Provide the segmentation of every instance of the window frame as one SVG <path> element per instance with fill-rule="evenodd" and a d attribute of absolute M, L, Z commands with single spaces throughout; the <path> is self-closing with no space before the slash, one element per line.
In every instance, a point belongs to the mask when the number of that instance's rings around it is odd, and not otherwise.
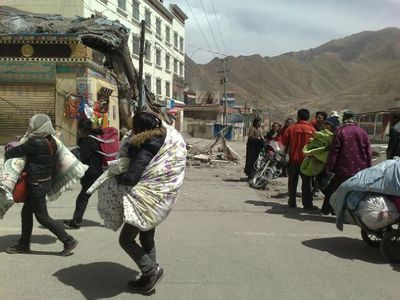
<path fill-rule="evenodd" d="M 140 2 L 136 0 L 132 0 L 132 18 L 137 21 L 141 20 L 140 19 Z M 136 12 L 135 8 L 137 5 L 137 19 L 135 16 L 135 12 Z"/>
<path fill-rule="evenodd" d="M 118 0 L 117 3 L 117 7 L 122 10 L 125 11 L 126 11 L 126 8 L 127 0 Z M 123 6 L 120 6 L 121 2 L 123 3 Z"/>
<path fill-rule="evenodd" d="M 161 67 L 162 67 L 161 63 L 162 59 L 161 60 L 162 54 L 162 52 L 160 48 L 156 48 L 155 51 L 155 62 L 156 66 Z"/>
<path fill-rule="evenodd" d="M 151 29 L 151 16 L 152 14 L 150 9 L 146 8 L 145 9 L 145 25 L 147 29 Z M 146 19 L 149 18 L 149 20 Z"/>
<path fill-rule="evenodd" d="M 157 95 L 161 95 L 162 93 L 162 82 L 161 78 L 157 77 L 156 80 L 156 85 L 155 94 Z"/>

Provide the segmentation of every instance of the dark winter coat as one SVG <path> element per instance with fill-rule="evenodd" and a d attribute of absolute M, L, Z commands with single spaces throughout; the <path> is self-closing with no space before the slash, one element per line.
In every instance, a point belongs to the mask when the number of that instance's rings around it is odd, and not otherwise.
<path fill-rule="evenodd" d="M 400 156 L 400 122 L 395 123 L 390 129 L 389 134 L 389 139 L 387 151 L 387 159 L 391 159 L 396 156 Z"/>
<path fill-rule="evenodd" d="M 146 131 L 136 135 L 132 138 L 132 142 L 128 150 L 128 154 L 131 160 L 130 161 L 129 167 L 127 172 L 117 176 L 117 182 L 122 185 L 135 186 L 140 180 L 146 168 L 154 157 L 158 152 L 162 146 L 165 140 L 165 130 L 161 129 L 153 129 L 155 130 Z"/>
<path fill-rule="evenodd" d="M 50 136 L 46 137 L 32 137 L 26 142 L 18 146 L 12 148 L 5 152 L 5 159 L 20 157 L 26 157 L 25 171 L 27 172 L 29 182 L 38 182 L 48 180 L 55 174 L 56 168 L 56 156 L 57 146 L 55 140 Z"/>
<path fill-rule="evenodd" d="M 99 153 L 100 149 L 99 142 L 93 138 L 89 136 L 79 137 L 78 143 L 81 162 L 89 166 L 89 167 L 85 174 L 84 178 L 81 179 L 85 181 L 85 177 L 96 178 L 101 175 L 103 171 L 102 166 L 102 158 L 103 160 L 102 154 Z M 97 136 L 95 135 L 101 134 L 97 131 L 93 131 L 88 133 L 91 135 Z"/>
<path fill-rule="evenodd" d="M 372 151 L 367 132 L 355 123 L 351 122 L 343 125 L 337 129 L 333 139 L 328 158 L 327 166 L 327 170 L 332 173 L 339 176 L 353 176 L 361 170 L 371 167 L 372 157 Z"/>

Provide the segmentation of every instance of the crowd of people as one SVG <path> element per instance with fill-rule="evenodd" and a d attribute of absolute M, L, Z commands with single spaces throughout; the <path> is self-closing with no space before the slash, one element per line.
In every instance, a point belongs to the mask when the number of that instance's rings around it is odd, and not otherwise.
<path fill-rule="evenodd" d="M 114 160 L 118 173 L 113 173 L 102 167 L 102 157 L 98 141 L 91 137 L 101 135 L 102 130 L 94 128 L 93 123 L 87 119 L 78 121 L 78 139 L 79 151 L 74 155 L 58 140 L 50 118 L 42 113 L 31 118 L 27 132 L 19 144 L 5 151 L 5 160 L 24 158 L 26 162 L 24 170 L 27 174 L 27 194 L 21 213 L 22 225 L 21 235 L 16 245 L 8 247 L 7 254 L 30 254 L 30 245 L 33 227 L 33 216 L 44 227 L 52 232 L 63 244 L 62 256 L 69 256 L 78 245 L 78 241 L 65 231 L 69 229 L 79 229 L 91 194 L 89 188 L 103 178 L 96 186 L 101 190 L 99 197 L 100 216 L 105 222 L 105 227 L 115 230 L 122 228 L 119 239 L 120 246 L 138 266 L 142 274 L 140 278 L 131 280 L 127 283 L 135 292 L 149 294 L 153 291 L 164 275 L 164 269 L 160 267 L 156 259 L 155 238 L 155 229 L 168 215 L 174 204 L 179 190 L 183 183 L 186 164 L 186 145 L 182 137 L 176 130 L 162 122 L 160 118 L 154 114 L 142 111 L 133 117 L 131 132 L 127 133 L 121 143 L 119 159 Z M 56 179 L 62 176 L 63 156 L 58 154 L 61 147 L 86 170 L 79 176 L 82 188 L 76 200 L 76 205 L 72 219 L 60 223 L 49 216 L 46 199 Z M 6 208 L 0 207 L 0 212 L 5 211 L 12 205 L 8 204 Z M 0 206 L 7 201 L 2 201 Z"/>
<path fill-rule="evenodd" d="M 372 148 L 366 131 L 357 124 L 355 112 L 345 111 L 341 117 L 335 110 L 328 114 L 322 110 L 317 112 L 312 119 L 308 109 L 300 109 L 297 113 L 297 121 L 290 118 L 286 120 L 284 126 L 277 122 L 273 123 L 270 129 L 264 137 L 261 132 L 261 119 L 255 118 L 249 132 L 247 146 L 245 173 L 249 180 L 256 174 L 255 163 L 260 152 L 266 143 L 273 141 L 280 143 L 285 150 L 284 157 L 288 156 L 287 173 L 283 172 L 283 176 L 288 176 L 288 208 L 297 208 L 297 187 L 300 176 L 302 182 L 301 189 L 302 206 L 307 211 L 318 211 L 326 215 L 335 213 L 329 202 L 330 197 L 342 183 L 362 170 L 371 167 L 372 161 Z M 393 120 L 393 125 L 390 131 L 389 147 L 387 153 L 389 159 L 400 154 L 400 115 L 394 115 Z M 313 200 L 320 191 L 324 194 L 324 201 L 321 208 L 315 206 Z"/>

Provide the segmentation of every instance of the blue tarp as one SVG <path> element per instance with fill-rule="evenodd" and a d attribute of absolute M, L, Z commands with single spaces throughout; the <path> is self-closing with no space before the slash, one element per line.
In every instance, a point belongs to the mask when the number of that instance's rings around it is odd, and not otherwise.
<path fill-rule="evenodd" d="M 233 140 L 234 138 L 234 133 L 233 126 L 229 125 L 218 124 L 214 124 L 213 132 L 213 136 L 216 137 L 217 137 L 220 131 L 227 127 L 230 127 L 224 136 L 226 140 Z"/>

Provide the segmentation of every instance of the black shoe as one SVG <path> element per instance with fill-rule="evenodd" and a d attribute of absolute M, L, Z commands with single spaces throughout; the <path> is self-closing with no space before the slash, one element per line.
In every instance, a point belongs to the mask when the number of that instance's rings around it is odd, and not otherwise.
<path fill-rule="evenodd" d="M 80 227 L 80 225 L 79 225 L 72 220 L 65 220 L 63 221 L 64 225 L 68 228 L 66 229 L 79 229 Z"/>
<path fill-rule="evenodd" d="M 295 204 L 288 204 L 288 207 L 292 209 L 296 209 L 297 207 L 297 205 Z"/>
<path fill-rule="evenodd" d="M 308 206 L 304 207 L 304 210 L 309 211 L 316 211 L 320 209 L 316 206 L 314 205 L 310 205 L 312 206 Z"/>
<path fill-rule="evenodd" d="M 78 241 L 76 239 L 72 238 L 71 239 L 71 240 L 65 243 L 64 244 L 64 250 L 60 252 L 60 255 L 63 256 L 68 256 L 73 254 L 73 249 L 75 249 L 78 244 Z"/>
<path fill-rule="evenodd" d="M 129 281 L 128 284 L 131 287 L 136 289 L 140 288 L 144 288 L 145 285 L 148 284 L 148 278 L 142 275 L 139 279 Z"/>
<path fill-rule="evenodd" d="M 30 252 L 30 247 L 25 245 L 17 244 L 18 245 L 8 247 L 6 251 L 9 254 L 29 254 Z"/>
<path fill-rule="evenodd" d="M 146 284 L 141 288 L 140 289 L 143 294 L 148 294 L 154 291 L 156 287 L 156 286 L 162 279 L 165 273 L 163 268 L 159 267 L 157 267 L 156 272 L 151 276 L 146 278 Z"/>

